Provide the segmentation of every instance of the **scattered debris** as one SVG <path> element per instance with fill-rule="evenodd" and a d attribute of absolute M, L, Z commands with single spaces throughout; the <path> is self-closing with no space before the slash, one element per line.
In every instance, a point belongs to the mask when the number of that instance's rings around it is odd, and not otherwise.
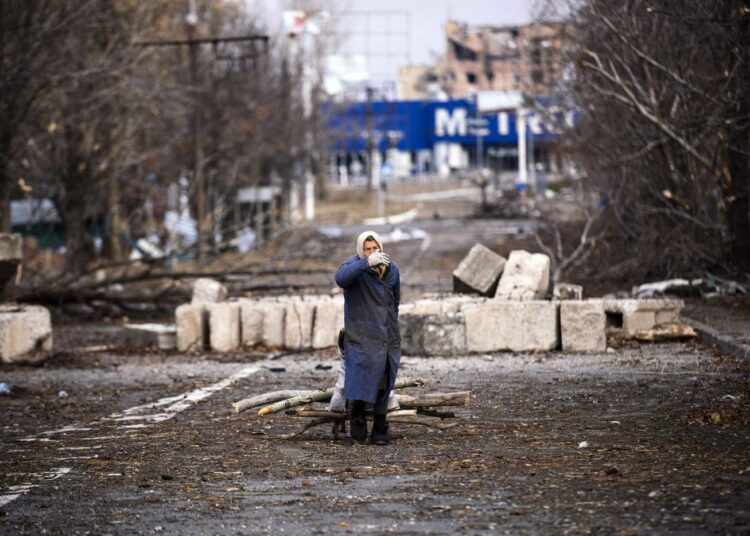
<path fill-rule="evenodd" d="M 62 399 L 68 398 L 69 395 L 68 395 L 67 391 L 63 390 L 60 390 L 58 393 L 58 397 Z"/>
<path fill-rule="evenodd" d="M 0 395 L 8 395 L 12 394 L 12 390 L 10 386 L 8 384 L 4 382 L 0 382 Z"/>
<path fill-rule="evenodd" d="M 649 342 L 680 340 L 695 338 L 698 336 L 693 327 L 687 324 L 675 322 L 658 325 L 651 329 L 639 330 L 635 332 L 635 338 L 640 341 Z"/>

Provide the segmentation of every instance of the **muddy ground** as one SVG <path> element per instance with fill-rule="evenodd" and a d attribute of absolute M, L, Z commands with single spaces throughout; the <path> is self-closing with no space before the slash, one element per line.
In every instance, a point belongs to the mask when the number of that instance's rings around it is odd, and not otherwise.
<path fill-rule="evenodd" d="M 393 533 L 405 534 L 506 533 L 747 533 L 750 529 L 750 385 L 747 365 L 694 343 L 659 345 L 630 345 L 602 355 L 498 354 L 442 359 L 404 357 L 401 374 L 427 378 L 426 391 L 472 390 L 470 406 L 455 410 L 460 425 L 444 432 L 411 425 L 392 424 L 393 444 L 386 447 L 352 444 L 346 439 L 333 440 L 329 425 L 313 429 L 292 440 L 280 437 L 301 427 L 303 420 L 281 415 L 266 417 L 233 413 L 229 404 L 249 395 L 284 388 L 326 387 L 334 382 L 336 358 L 331 351 L 274 356 L 247 353 L 191 356 L 161 353 L 63 351 L 43 368 L 4 367 L 3 378 L 14 387 L 14 395 L 2 397 L 0 496 L 26 483 L 34 486 L 1 508 L 0 534 L 122 534 Z M 102 419 L 130 408 L 211 385 L 249 367 L 253 373 L 165 420 L 107 421 Z M 107 325 L 67 326 L 60 339 L 67 347 L 116 342 L 115 331 Z M 68 432 L 44 434 L 68 426 Z"/>

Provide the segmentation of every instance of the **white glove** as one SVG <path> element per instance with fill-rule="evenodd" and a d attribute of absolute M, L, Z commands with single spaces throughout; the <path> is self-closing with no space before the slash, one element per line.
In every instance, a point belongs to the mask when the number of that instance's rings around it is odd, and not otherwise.
<path fill-rule="evenodd" d="M 375 252 L 367 257 L 368 265 L 369 267 L 373 267 L 382 264 L 388 266 L 390 262 L 389 256 L 387 254 L 380 252 Z"/>

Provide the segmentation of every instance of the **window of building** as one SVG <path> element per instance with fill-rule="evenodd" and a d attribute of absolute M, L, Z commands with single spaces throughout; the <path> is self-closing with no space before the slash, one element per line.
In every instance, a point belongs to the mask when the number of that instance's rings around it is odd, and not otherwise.
<path fill-rule="evenodd" d="M 477 53 L 468 47 L 464 46 L 459 43 L 454 41 L 450 41 L 452 48 L 453 54 L 458 60 L 463 61 L 477 61 Z"/>
<path fill-rule="evenodd" d="M 477 77 L 475 73 L 467 72 L 469 73 L 466 73 L 467 82 L 471 84 L 475 84 L 477 79 Z"/>
<path fill-rule="evenodd" d="M 531 75 L 532 82 L 536 84 L 540 84 L 544 82 L 544 78 L 543 71 L 535 69 L 536 70 L 532 70 Z"/>

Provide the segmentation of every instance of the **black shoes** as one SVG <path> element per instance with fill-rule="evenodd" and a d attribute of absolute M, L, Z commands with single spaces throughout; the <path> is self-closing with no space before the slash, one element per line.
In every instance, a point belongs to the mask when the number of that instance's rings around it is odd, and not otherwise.
<path fill-rule="evenodd" d="M 374 423 L 371 436 L 371 443 L 374 445 L 384 446 L 390 444 L 390 439 L 388 431 L 388 427 L 385 414 L 374 414 Z"/>
<path fill-rule="evenodd" d="M 350 434 L 352 439 L 360 443 L 364 443 L 366 441 L 368 433 L 364 401 L 360 405 L 359 401 L 355 401 L 351 408 L 350 421 Z"/>

